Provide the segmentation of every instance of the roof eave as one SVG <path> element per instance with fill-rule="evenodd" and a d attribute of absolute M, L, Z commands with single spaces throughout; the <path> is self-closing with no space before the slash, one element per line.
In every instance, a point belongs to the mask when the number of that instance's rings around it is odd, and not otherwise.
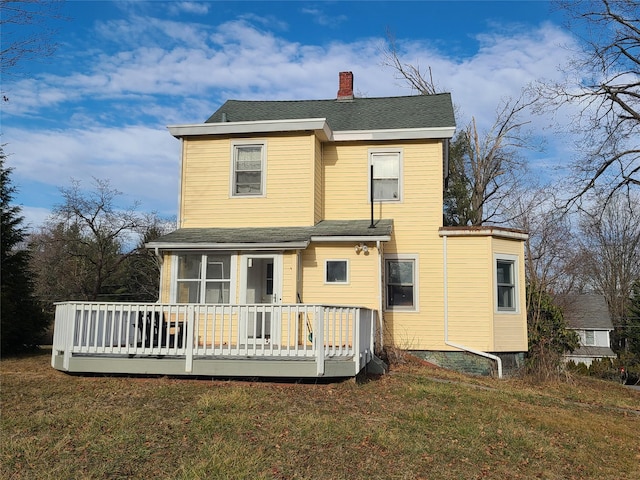
<path fill-rule="evenodd" d="M 197 242 L 193 243 L 171 242 L 150 242 L 144 245 L 147 248 L 161 251 L 176 250 L 188 250 L 192 251 L 215 250 L 223 251 L 240 250 L 302 250 L 307 248 L 310 242 L 306 241 L 282 242 L 256 243 L 235 243 Z"/>
<path fill-rule="evenodd" d="M 340 236 L 312 236 L 311 241 L 316 243 L 325 242 L 371 242 L 376 241 L 387 242 L 391 240 L 391 236 L 389 235 L 342 235 Z"/>
<path fill-rule="evenodd" d="M 370 140 L 397 140 L 420 139 L 433 139 L 452 138 L 455 132 L 455 126 L 449 127 L 410 128 L 390 129 L 366 130 L 338 131 L 333 132 L 332 141 L 347 141 Z"/>
<path fill-rule="evenodd" d="M 323 140 L 327 140 L 333 136 L 325 118 L 310 118 L 308 119 L 282 120 L 254 121 L 232 122 L 209 123 L 185 125 L 171 125 L 167 127 L 169 131 L 174 137 L 179 138 L 194 136 L 221 135 L 257 133 L 285 132 L 300 131 L 314 131 L 317 136 Z"/>
<path fill-rule="evenodd" d="M 433 139 L 452 138 L 455 132 L 455 126 L 447 127 L 415 128 L 385 129 L 370 130 L 332 131 L 325 118 L 310 118 L 308 119 L 229 122 L 182 125 L 171 125 L 167 127 L 170 133 L 177 138 L 197 136 L 269 133 L 304 131 L 312 131 L 323 141 L 336 141 L 388 140 Z"/>
<path fill-rule="evenodd" d="M 470 226 L 468 227 L 440 227 L 438 232 L 440 237 L 462 237 L 485 236 L 490 236 L 498 238 L 526 241 L 529 237 L 527 233 L 520 230 L 491 226 Z"/>

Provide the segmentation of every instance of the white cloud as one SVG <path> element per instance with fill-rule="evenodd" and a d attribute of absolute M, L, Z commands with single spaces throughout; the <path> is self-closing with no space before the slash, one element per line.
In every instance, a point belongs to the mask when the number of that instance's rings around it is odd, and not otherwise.
<path fill-rule="evenodd" d="M 196 14 L 201 15 L 206 15 L 209 11 L 209 4 L 205 2 L 187 1 L 185 2 L 172 2 L 168 4 L 169 9 L 171 13 L 176 14 L 183 12 Z"/>
<path fill-rule="evenodd" d="M 171 212 L 177 204 L 179 144 L 163 127 L 167 124 L 203 122 L 225 99 L 303 99 L 335 97 L 338 87 L 338 72 L 347 70 L 354 71 L 356 91 L 368 96 L 389 96 L 411 94 L 405 84 L 394 79 L 394 71 L 381 67 L 380 47 L 384 41 L 382 36 L 362 39 L 351 43 L 336 41 L 321 45 L 308 45 L 286 39 L 275 32 L 287 28 L 283 23 L 263 29 L 262 17 L 248 16 L 215 26 L 166 20 L 134 14 L 122 20 L 98 23 L 95 34 L 109 43 L 95 42 L 89 55 L 64 74 L 47 74 L 5 86 L 12 99 L 4 108 L 3 142 L 10 142 L 16 169 L 24 180 L 57 186 L 67 184 L 71 176 L 88 184 L 92 177 L 107 179 L 133 199 L 142 199 L 145 208 Z M 558 78 L 557 64 L 563 62 L 566 51 L 558 47 L 573 42 L 567 34 L 553 25 L 542 25 L 534 30 L 486 34 L 477 38 L 479 46 L 476 53 L 462 58 L 452 58 L 425 41 L 398 41 L 399 53 L 405 62 L 424 67 L 431 66 L 436 83 L 450 91 L 464 115 L 458 122 L 462 126 L 472 114 L 483 128 L 492 122 L 501 97 L 518 97 L 521 88 L 537 78 Z M 199 5 L 187 3 L 174 6 L 195 13 Z M 43 126 L 32 120 L 40 118 L 50 122 Z M 534 118 L 536 127 L 541 129 L 542 122 Z M 20 126 L 27 119 L 28 126 Z"/>
<path fill-rule="evenodd" d="M 48 218 L 51 214 L 51 210 L 47 208 L 23 206 L 21 209 L 20 215 L 23 217 L 23 222 L 22 226 L 29 232 L 33 232 L 37 231 L 39 227 L 43 226 Z"/>
<path fill-rule="evenodd" d="M 22 183 L 31 182 L 56 188 L 69 185 L 72 178 L 81 182 L 84 188 L 90 188 L 94 178 L 107 180 L 131 202 L 142 201 L 145 211 L 158 210 L 171 215 L 177 204 L 177 190 L 179 170 L 179 142 L 166 131 L 137 126 L 113 129 L 103 128 L 56 130 L 43 130 L 36 132 L 18 129 L 8 129 L 5 135 L 8 144 L 6 148 L 12 152 L 12 165 L 20 176 Z"/>
<path fill-rule="evenodd" d="M 309 15 L 313 18 L 315 22 L 322 26 L 333 28 L 338 28 L 341 24 L 347 20 L 347 16 L 343 15 L 332 15 L 326 14 L 323 10 L 316 8 L 305 8 L 301 9 L 302 13 Z"/>

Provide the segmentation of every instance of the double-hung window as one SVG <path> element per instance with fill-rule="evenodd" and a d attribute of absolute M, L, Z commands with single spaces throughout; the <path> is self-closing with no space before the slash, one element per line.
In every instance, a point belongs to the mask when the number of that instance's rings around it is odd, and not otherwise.
<path fill-rule="evenodd" d="M 230 303 L 231 279 L 231 256 L 223 254 L 208 255 L 204 254 L 182 254 L 177 256 L 176 290 L 176 302 L 181 303 L 202 303 L 225 304 Z"/>
<path fill-rule="evenodd" d="M 263 196 L 265 193 L 265 170 L 266 144 L 263 142 L 254 142 L 250 143 L 234 143 L 232 146 L 232 164 L 231 195 L 236 197 L 245 196 Z"/>
<path fill-rule="evenodd" d="M 496 275 L 497 301 L 497 311 L 517 311 L 516 266 L 516 260 L 510 257 L 506 258 L 497 257 L 495 261 Z"/>
<path fill-rule="evenodd" d="M 374 201 L 400 201 L 402 197 L 401 187 L 402 188 L 401 174 L 402 166 L 402 152 L 398 150 L 394 151 L 387 151 L 371 150 L 369 153 L 369 169 L 373 168 L 372 179 L 372 184 L 369 188 L 373 188 L 373 197 Z"/>
<path fill-rule="evenodd" d="M 417 310 L 417 258 L 412 256 L 395 256 L 385 258 L 386 296 L 386 308 L 390 310 Z"/>

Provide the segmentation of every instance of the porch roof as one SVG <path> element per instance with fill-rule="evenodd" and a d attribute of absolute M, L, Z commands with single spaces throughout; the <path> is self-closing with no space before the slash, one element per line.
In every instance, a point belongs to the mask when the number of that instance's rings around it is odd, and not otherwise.
<path fill-rule="evenodd" d="M 375 228 L 371 228 L 371 220 L 324 220 L 313 226 L 305 227 L 254 227 L 232 228 L 188 228 L 178 229 L 153 241 L 146 244 L 147 248 L 154 248 L 160 250 L 208 249 L 227 250 L 261 250 L 304 249 L 312 242 L 327 242 L 390 241 L 392 229 L 392 219 L 382 219 L 374 222 Z"/>

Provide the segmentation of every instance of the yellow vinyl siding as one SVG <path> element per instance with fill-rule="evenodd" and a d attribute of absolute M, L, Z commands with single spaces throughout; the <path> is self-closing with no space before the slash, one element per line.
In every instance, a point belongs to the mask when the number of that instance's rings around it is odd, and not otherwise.
<path fill-rule="evenodd" d="M 233 138 L 189 138 L 184 140 L 184 153 L 182 173 L 182 195 L 180 207 L 181 228 L 217 227 L 276 226 L 303 226 L 312 225 L 314 220 L 314 185 L 315 137 L 309 133 L 297 135 L 266 136 L 253 139 L 257 142 L 265 142 L 266 158 L 265 196 L 255 197 L 230 197 Z"/>
<path fill-rule="evenodd" d="M 441 240 L 437 233 L 442 221 L 442 143 L 437 140 L 418 141 L 361 143 L 351 142 L 324 145 L 324 199 L 325 219 L 341 219 L 370 218 L 369 187 L 369 154 L 371 150 L 387 149 L 391 151 L 400 150 L 402 157 L 401 178 L 402 200 L 397 202 L 374 202 L 374 219 L 393 218 L 393 239 L 384 246 L 384 254 L 405 254 L 418 256 L 418 291 L 414 296 L 419 299 L 419 311 L 384 311 L 384 329 L 385 343 L 392 343 L 402 348 L 415 349 L 443 349 L 443 276 Z M 370 281 L 374 285 L 378 276 L 377 271 Z M 371 307 L 377 309 L 379 305 L 371 303 Z"/>
<path fill-rule="evenodd" d="M 409 255 L 417 259 L 416 311 L 384 310 L 384 342 L 402 348 L 420 350 L 453 350 L 445 342 L 444 277 L 443 238 L 437 233 L 442 224 L 442 142 L 438 140 L 347 142 L 322 142 L 310 132 L 266 134 L 250 138 L 266 145 L 265 197 L 230 197 L 232 142 L 249 138 L 216 137 L 188 138 L 184 139 L 180 213 L 181 228 L 210 227 L 310 226 L 322 220 L 344 220 L 369 219 L 371 214 L 369 199 L 369 153 L 381 149 L 401 152 L 401 201 L 374 202 L 374 219 L 393 219 L 392 239 L 384 244 L 384 255 Z M 526 351 L 526 315 L 524 303 L 524 267 L 522 241 L 497 238 L 490 235 L 447 237 L 448 336 L 451 342 L 486 351 Z M 384 293 L 384 276 L 379 271 L 379 255 L 374 242 L 369 243 L 369 255 L 354 252 L 355 243 L 313 243 L 299 254 L 294 251 L 283 252 L 281 301 L 286 304 L 298 302 L 298 292 L 304 303 L 351 305 L 379 309 L 381 284 Z M 521 304 L 518 313 L 495 312 L 496 294 L 494 256 L 497 252 L 518 256 L 518 292 Z M 345 284 L 325 284 L 325 263 L 327 259 L 349 261 L 349 283 Z M 171 262 L 166 258 L 163 267 L 162 301 L 170 300 Z M 238 303 L 243 275 L 237 270 L 234 303 Z"/>
<path fill-rule="evenodd" d="M 334 305 L 349 305 L 378 309 L 378 284 L 375 279 L 378 278 L 378 253 L 374 243 L 367 244 L 369 248 L 368 254 L 356 253 L 354 248 L 355 243 L 328 244 L 321 243 L 309 246 L 302 254 L 302 299 L 304 303 L 314 303 Z M 348 284 L 325 284 L 325 260 L 348 260 Z"/>
<path fill-rule="evenodd" d="M 323 145 L 319 139 L 315 138 L 315 144 L 314 175 L 314 224 L 320 221 L 324 218 L 323 180 Z"/>
<path fill-rule="evenodd" d="M 297 291 L 297 251 L 288 251 L 283 253 L 282 266 L 282 292 L 277 292 L 281 298 L 281 303 L 286 304 L 292 304 L 297 303 L 296 297 Z"/>
<path fill-rule="evenodd" d="M 442 179 L 441 174 L 442 152 L 441 143 L 437 141 L 421 142 L 416 141 L 404 143 L 379 142 L 367 144 L 351 143 L 324 144 L 324 199 L 325 219 L 350 219 L 370 217 L 369 189 L 369 149 L 379 149 L 400 150 L 402 154 L 402 177 L 403 200 L 398 202 L 374 202 L 374 218 L 393 218 L 395 222 L 404 221 L 412 225 L 427 225 L 437 230 L 442 220 Z"/>
<path fill-rule="evenodd" d="M 488 351 L 493 351 L 493 294 L 491 237 L 483 236 L 474 237 L 450 237 L 446 238 L 447 246 L 448 325 L 448 341 L 476 349 Z"/>
<path fill-rule="evenodd" d="M 159 300 L 162 303 L 168 303 L 171 301 L 170 296 L 171 284 L 172 282 L 171 257 L 172 259 L 171 252 L 163 252 L 162 263 L 161 267 L 162 271 L 161 278 L 163 283 L 160 285 Z"/>

